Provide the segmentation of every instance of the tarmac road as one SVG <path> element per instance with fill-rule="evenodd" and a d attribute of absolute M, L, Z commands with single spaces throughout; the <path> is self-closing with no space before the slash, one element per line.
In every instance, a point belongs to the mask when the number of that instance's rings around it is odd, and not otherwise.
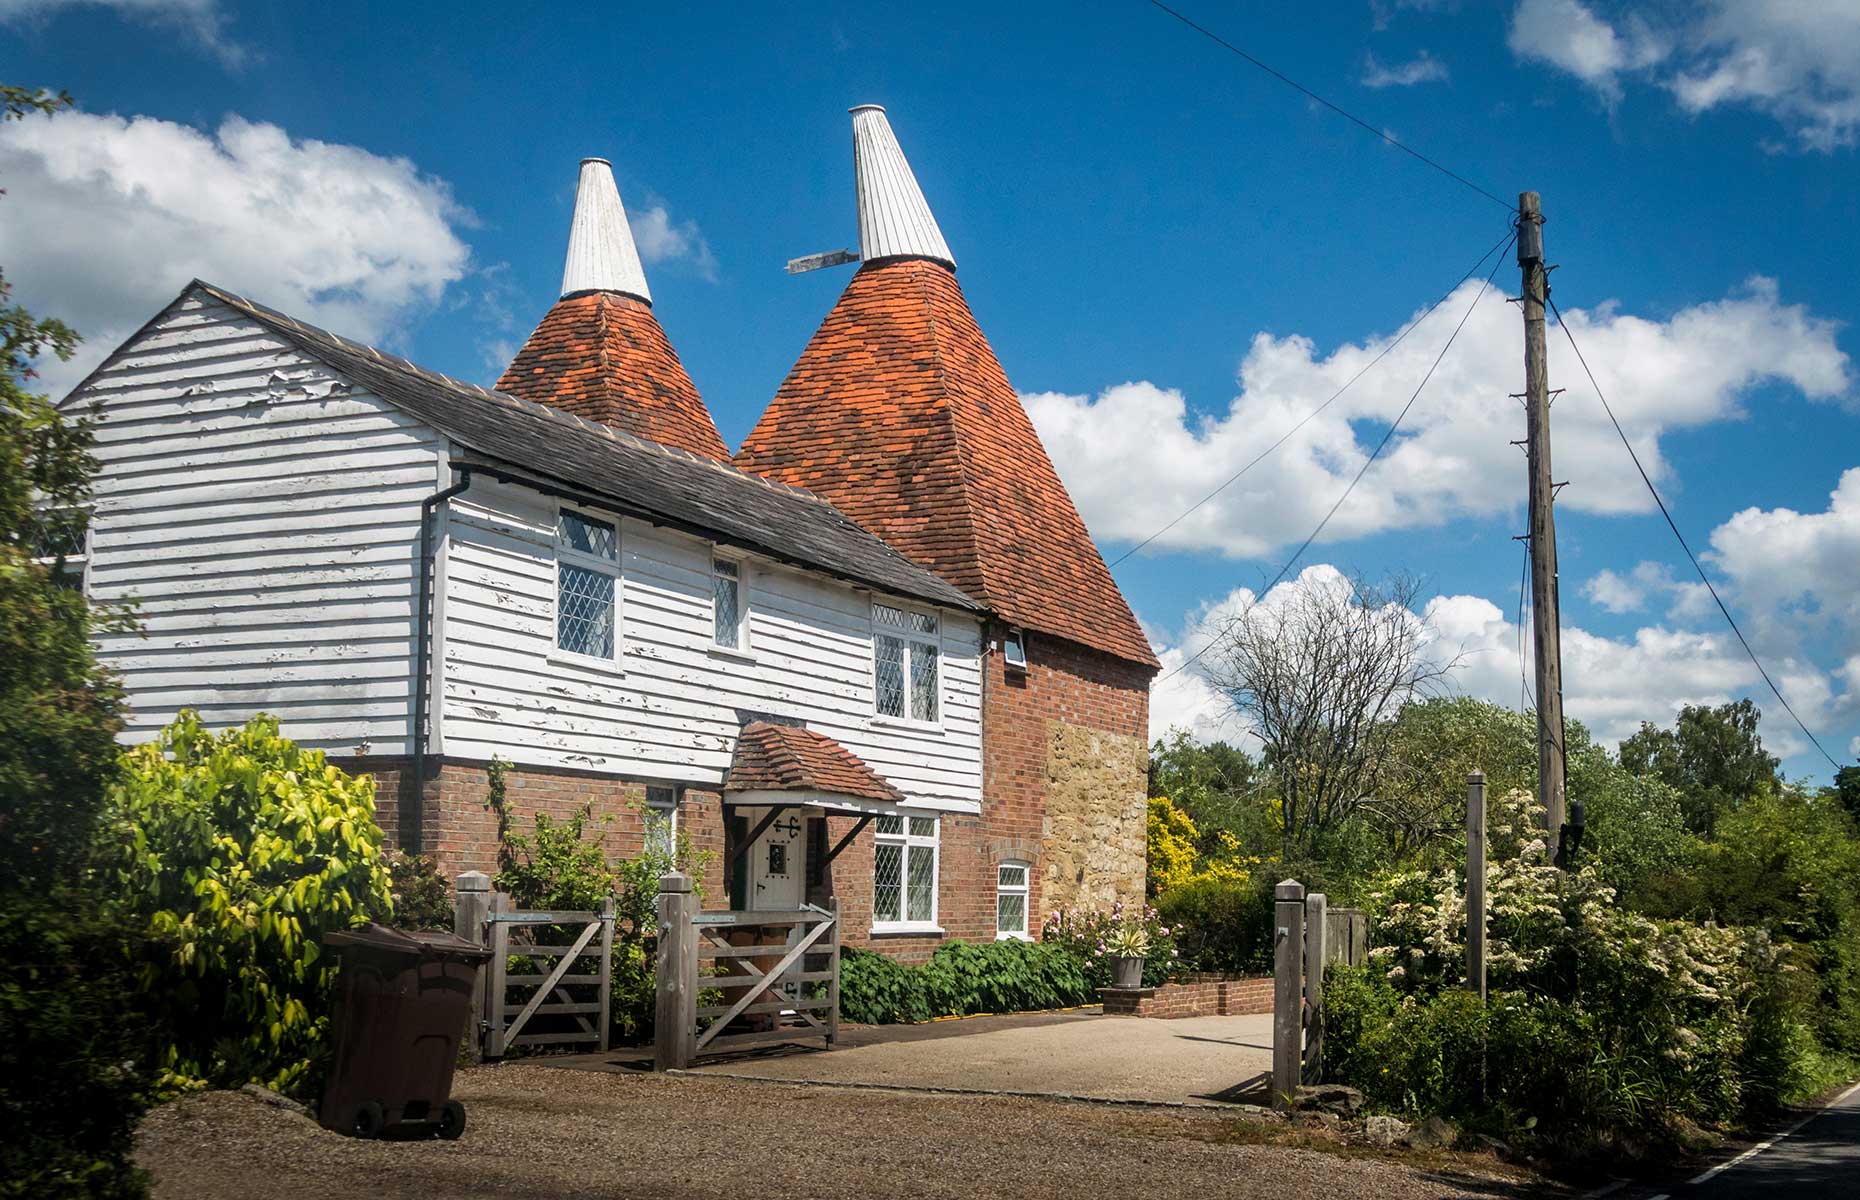
<path fill-rule="evenodd" d="M 1639 1187 L 1627 1194 L 1639 1200 L 1796 1200 L 1853 1200 L 1860 1195 L 1860 1087 L 1858 1083 L 1824 1108 L 1784 1134 L 1718 1166 L 1667 1187 Z"/>

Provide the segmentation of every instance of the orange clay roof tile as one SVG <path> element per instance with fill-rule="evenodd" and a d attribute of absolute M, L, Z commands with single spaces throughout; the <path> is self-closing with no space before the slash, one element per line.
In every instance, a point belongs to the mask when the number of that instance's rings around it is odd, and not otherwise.
<path fill-rule="evenodd" d="M 821 494 L 881 538 L 978 599 L 1006 620 L 1152 667 L 1158 664 L 1147 640 L 1106 567 L 996 356 L 973 318 L 952 270 L 931 260 L 895 259 L 865 264 L 855 275 L 735 457 L 738 466 Z"/>
<path fill-rule="evenodd" d="M 647 302 L 613 292 L 593 292 L 563 298 L 548 312 L 499 381 L 496 390 L 559 408 L 643 438 L 717 460 L 729 462 L 729 453 L 712 418 Z"/>
<path fill-rule="evenodd" d="M 763 791 L 813 791 L 834 793 L 890 803 L 904 803 L 905 796 L 846 748 L 826 736 L 804 728 L 757 721 L 745 726 L 738 738 L 725 788 L 728 792 Z"/>

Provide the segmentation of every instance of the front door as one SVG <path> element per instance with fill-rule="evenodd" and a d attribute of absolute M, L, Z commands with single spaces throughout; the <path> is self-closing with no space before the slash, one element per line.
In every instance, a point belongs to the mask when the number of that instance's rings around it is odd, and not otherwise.
<path fill-rule="evenodd" d="M 747 907 L 752 910 L 795 910 L 801 908 L 804 898 L 806 841 L 804 821 L 798 809 L 782 812 L 759 837 L 748 853 L 748 872 Z M 760 821 L 760 813 L 749 817 L 751 828 Z"/>

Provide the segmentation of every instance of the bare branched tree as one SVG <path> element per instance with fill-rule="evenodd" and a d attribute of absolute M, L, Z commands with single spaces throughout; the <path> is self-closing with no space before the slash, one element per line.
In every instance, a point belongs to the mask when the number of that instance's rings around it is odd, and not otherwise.
<path fill-rule="evenodd" d="M 1289 861 L 1310 846 L 1312 839 L 1367 805 L 1373 811 L 1378 769 L 1384 761 L 1394 717 L 1407 702 L 1434 693 L 1457 662 L 1429 656 L 1433 640 L 1415 607 L 1420 585 L 1400 575 L 1379 582 L 1307 573 L 1296 584 L 1280 589 L 1224 622 L 1210 656 L 1209 677 L 1239 717 L 1266 746 L 1266 765 L 1277 785 L 1283 818 L 1283 851 Z"/>

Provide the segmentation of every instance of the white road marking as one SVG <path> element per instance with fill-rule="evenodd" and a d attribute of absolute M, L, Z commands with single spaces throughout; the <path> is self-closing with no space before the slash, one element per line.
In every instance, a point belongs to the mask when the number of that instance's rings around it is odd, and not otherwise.
<path fill-rule="evenodd" d="M 1765 1151 L 1791 1136 L 1823 1112 L 1841 1104 L 1860 1090 L 1860 1083 L 1856 1083 L 1831 1101 L 1822 1109 L 1805 1117 L 1778 1135 L 1757 1145 L 1728 1161 L 1705 1171 L 1687 1181 L 1690 1186 L 1699 1185 Z"/>

